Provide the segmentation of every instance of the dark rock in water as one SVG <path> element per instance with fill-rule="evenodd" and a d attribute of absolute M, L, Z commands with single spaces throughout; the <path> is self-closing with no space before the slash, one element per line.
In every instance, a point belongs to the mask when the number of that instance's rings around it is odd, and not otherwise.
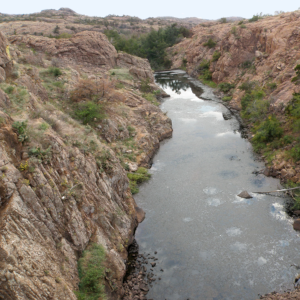
<path fill-rule="evenodd" d="M 156 263 L 152 262 L 154 263 L 151 263 L 151 266 L 154 267 L 156 266 Z"/>
<path fill-rule="evenodd" d="M 135 207 L 135 211 L 136 209 L 138 223 L 141 223 L 145 218 L 145 213 L 141 208 L 137 207 Z"/>
<path fill-rule="evenodd" d="M 239 197 L 247 199 L 254 198 L 250 195 L 249 194 L 247 191 L 244 191 L 239 194 L 238 195 Z"/>
<path fill-rule="evenodd" d="M 294 230 L 300 231 L 300 219 L 296 219 L 294 222 L 293 226 Z"/>

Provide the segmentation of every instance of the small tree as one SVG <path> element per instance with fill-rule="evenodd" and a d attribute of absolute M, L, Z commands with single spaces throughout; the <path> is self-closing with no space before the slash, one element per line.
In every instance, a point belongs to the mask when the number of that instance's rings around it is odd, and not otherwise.
<path fill-rule="evenodd" d="M 60 28 L 57 24 L 53 31 L 54 34 L 59 34 L 59 32 Z"/>
<path fill-rule="evenodd" d="M 223 17 L 223 18 L 220 19 L 220 22 L 223 23 L 227 23 L 227 19 Z"/>

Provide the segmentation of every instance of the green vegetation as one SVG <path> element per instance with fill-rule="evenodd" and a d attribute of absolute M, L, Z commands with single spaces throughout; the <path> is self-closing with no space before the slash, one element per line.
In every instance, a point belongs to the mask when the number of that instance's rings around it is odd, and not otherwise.
<path fill-rule="evenodd" d="M 129 179 L 130 187 L 132 194 L 134 194 L 138 193 L 139 189 L 138 189 L 137 185 L 149 180 L 151 178 L 151 174 L 149 174 L 147 169 L 142 167 L 139 167 L 135 173 L 127 173 L 127 175 Z"/>
<path fill-rule="evenodd" d="M 296 76 L 291 79 L 293 80 L 290 80 L 296 84 L 299 82 L 300 76 L 300 65 L 297 65 L 294 69 L 296 72 Z"/>
<path fill-rule="evenodd" d="M 157 100 L 154 94 L 152 93 L 146 93 L 145 95 L 145 93 L 142 95 L 143 97 L 144 98 L 151 103 L 156 106 L 159 106 L 160 103 Z"/>
<path fill-rule="evenodd" d="M 213 54 L 211 62 L 212 61 L 213 62 L 218 61 L 221 56 L 221 53 L 219 51 L 215 51 Z"/>
<path fill-rule="evenodd" d="M 125 69 L 119 68 L 121 69 L 111 69 L 110 71 L 110 75 L 111 75 L 118 79 L 119 80 L 125 80 L 129 81 L 133 80 L 133 76 L 129 73 L 129 69 Z"/>
<path fill-rule="evenodd" d="M 104 266 L 106 256 L 105 249 L 100 245 L 94 244 L 83 252 L 83 257 L 79 259 L 78 264 L 78 271 L 80 280 L 79 287 L 79 291 L 75 292 L 79 300 L 97 300 L 101 299 L 103 300 L 107 299 L 105 292 L 104 280 L 105 276 L 105 264 Z"/>
<path fill-rule="evenodd" d="M 235 85 L 233 84 L 229 84 L 231 83 L 223 82 L 225 83 L 220 83 L 218 86 L 219 90 L 220 90 L 225 93 L 228 93 L 230 90 L 235 88 Z"/>
<path fill-rule="evenodd" d="M 232 96 L 225 96 L 221 99 L 226 102 L 227 102 L 232 100 Z"/>
<path fill-rule="evenodd" d="M 50 146 L 45 150 L 41 149 L 40 147 L 36 148 L 31 148 L 29 151 L 29 155 L 33 157 L 35 157 L 41 161 L 50 161 L 52 154 L 51 150 L 51 146 Z"/>
<path fill-rule="evenodd" d="M 217 84 L 212 81 L 212 74 L 209 69 L 210 65 L 210 61 L 208 60 L 203 59 L 201 63 L 199 64 L 198 69 L 199 74 L 200 74 L 198 78 L 205 84 L 213 88 L 216 88 L 217 86 Z"/>
<path fill-rule="evenodd" d="M 252 61 L 246 60 L 248 61 L 246 61 L 242 63 L 241 64 L 240 66 L 244 69 L 249 69 L 252 65 Z"/>
<path fill-rule="evenodd" d="M 153 30 L 149 33 L 144 35 L 138 36 L 132 36 L 128 38 L 120 34 L 114 30 L 106 30 L 105 33 L 109 39 L 113 44 L 118 51 L 124 51 L 124 52 L 148 59 L 151 65 L 154 70 L 160 70 L 170 68 L 171 64 L 171 61 L 167 59 L 166 48 L 170 47 L 177 43 L 184 37 L 191 37 L 191 31 L 184 27 L 178 27 L 174 24 L 163 29 L 159 29 L 158 31 Z"/>
<path fill-rule="evenodd" d="M 17 121 L 12 124 L 12 126 L 17 132 L 18 136 L 18 140 L 23 143 L 27 142 L 29 139 L 27 131 L 27 121 L 23 121 L 21 122 Z"/>
<path fill-rule="evenodd" d="M 224 17 L 220 19 L 220 22 L 223 23 L 227 23 L 227 19 Z"/>
<path fill-rule="evenodd" d="M 215 47 L 217 43 L 211 38 L 209 38 L 207 42 L 202 45 L 205 46 L 209 48 L 214 48 Z"/>
<path fill-rule="evenodd" d="M 251 22 L 256 22 L 257 21 L 262 17 L 260 16 L 257 14 L 258 15 L 252 15 L 254 16 L 247 21 Z"/>
<path fill-rule="evenodd" d="M 59 34 L 59 32 L 60 28 L 57 24 L 53 31 L 54 34 Z"/>
<path fill-rule="evenodd" d="M 48 69 L 48 73 L 54 76 L 54 77 L 58 77 L 62 75 L 62 73 L 60 69 L 56 67 L 49 67 Z"/>
<path fill-rule="evenodd" d="M 253 139 L 252 139 L 254 146 L 254 150 L 259 150 L 266 147 L 266 143 L 271 142 L 275 139 L 280 138 L 283 134 L 283 130 L 280 123 L 275 116 L 269 116 L 265 121 L 261 122 L 261 124 L 255 129 L 256 133 Z"/>
<path fill-rule="evenodd" d="M 105 119 L 105 114 L 103 109 L 103 105 L 101 105 L 91 101 L 80 103 L 79 103 L 76 110 L 75 111 L 75 117 L 83 122 L 84 125 L 94 123 L 95 121 L 99 121 Z"/>

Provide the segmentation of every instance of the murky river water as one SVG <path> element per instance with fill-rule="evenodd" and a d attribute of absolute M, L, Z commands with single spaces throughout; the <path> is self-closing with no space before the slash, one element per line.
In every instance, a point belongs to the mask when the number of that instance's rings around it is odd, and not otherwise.
<path fill-rule="evenodd" d="M 140 253 L 157 251 L 157 266 L 153 268 L 155 273 L 161 280 L 156 280 L 147 297 L 155 300 L 200 299 L 257 299 L 259 293 L 263 294 L 274 290 L 290 288 L 297 270 L 290 264 L 300 264 L 300 235 L 292 229 L 291 220 L 284 212 L 284 199 L 265 195 L 253 194 L 253 199 L 243 199 L 235 196 L 245 189 L 249 192 L 274 190 L 280 185 L 278 180 L 252 173 L 265 167 L 263 163 L 256 161 L 250 143 L 241 137 L 238 121 L 234 117 L 228 120 L 229 111 L 218 102 L 211 89 L 190 78 L 182 71 L 160 73 L 156 75 L 156 80 L 171 97 L 166 99 L 161 106 L 162 110 L 167 112 L 173 123 L 173 137 L 163 143 L 153 162 L 151 170 L 152 178 L 148 183 L 142 185 L 136 197 L 137 204 L 146 211 L 146 218 L 136 231 L 136 239 L 140 247 Z M 205 91 L 201 94 L 197 86 Z"/>

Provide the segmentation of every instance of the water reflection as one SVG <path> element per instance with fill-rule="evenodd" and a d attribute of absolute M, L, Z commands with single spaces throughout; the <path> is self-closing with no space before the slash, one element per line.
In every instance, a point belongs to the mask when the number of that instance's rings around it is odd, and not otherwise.
<path fill-rule="evenodd" d="M 155 75 L 155 79 L 158 84 L 164 89 L 171 88 L 172 91 L 180 95 L 183 91 L 187 91 L 187 89 L 191 88 L 192 92 L 199 97 L 203 92 L 203 90 L 189 79 L 192 79 L 188 77 L 185 72 L 182 72 L 178 71 L 173 73 L 171 71 L 166 77 L 166 73 L 162 72 L 163 73 L 156 73 Z"/>

